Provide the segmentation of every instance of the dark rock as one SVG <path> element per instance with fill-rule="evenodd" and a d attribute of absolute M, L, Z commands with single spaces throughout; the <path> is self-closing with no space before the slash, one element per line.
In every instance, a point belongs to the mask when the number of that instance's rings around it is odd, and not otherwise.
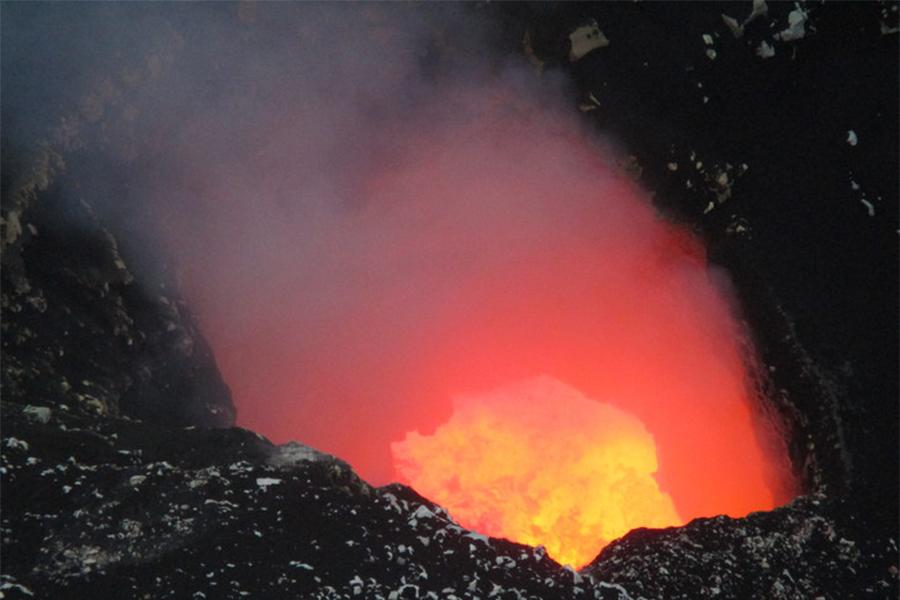
<path fill-rule="evenodd" d="M 93 212 L 92 205 L 84 199 L 65 198 L 58 187 L 48 182 L 46 190 L 23 204 L 4 204 L 4 220 L 17 223 L 22 233 L 4 238 L 2 298 L 3 399 L 12 402 L 33 402 L 77 412 L 127 416 L 172 425 L 232 426 L 235 414 L 229 390 L 221 378 L 213 356 L 184 301 L 165 284 L 150 287 L 136 281 L 121 253 L 116 239 Z"/>
<path fill-rule="evenodd" d="M 773 411 L 782 414 L 792 429 L 792 458 L 805 490 L 850 491 L 897 529 L 898 479 L 898 307 L 898 183 L 895 170 L 899 160 L 897 94 L 900 64 L 897 33 L 885 33 L 898 24 L 895 2 L 842 4 L 768 3 L 767 12 L 750 23 L 737 39 L 722 19 L 723 13 L 742 21 L 751 14 L 751 2 L 696 3 L 585 3 L 497 6 L 496 11 L 515 14 L 534 40 L 560 40 L 579 23 L 595 21 L 611 42 L 564 69 L 575 79 L 581 103 L 593 95 L 595 108 L 586 114 L 600 133 L 617 138 L 633 155 L 641 179 L 662 213 L 689 226 L 705 238 L 712 262 L 727 268 L 763 362 L 762 382 Z M 806 14 L 805 37 L 791 41 L 776 39 L 796 10 Z M 536 44 L 533 49 L 548 64 L 566 64 L 558 44 Z M 776 55 L 764 59 L 755 52 L 762 41 L 772 45 Z M 855 146 L 847 142 L 850 130 L 859 137 Z"/>
<path fill-rule="evenodd" d="M 648 598 L 800 598 L 889 597 L 896 592 L 896 541 L 885 538 L 874 540 L 865 536 L 864 528 L 842 519 L 840 514 L 848 508 L 821 496 L 800 497 L 787 506 L 768 512 L 754 513 L 743 519 L 732 519 L 725 516 L 696 520 L 683 527 L 660 530 L 639 529 L 612 543 L 583 571 L 601 580 L 623 584 L 631 594 Z"/>
<path fill-rule="evenodd" d="M 398 483 L 375 489 L 360 480 L 344 462 L 296 443 L 276 446 L 256 434 L 242 429 L 171 429 L 123 419 L 81 416 L 3 402 L 2 525 L 5 582 L 24 587 L 37 597 L 219 597 L 401 598 L 486 597 L 513 598 L 704 598 L 889 597 L 896 589 L 896 542 L 864 537 L 869 524 L 853 523 L 844 506 L 822 497 L 803 497 L 784 508 L 739 519 L 721 517 L 697 520 L 681 528 L 636 530 L 611 545 L 579 575 L 554 563 L 543 550 L 474 534 L 456 525 L 443 509 Z"/>
<path fill-rule="evenodd" d="M 195 598 L 286 597 L 449 598 L 626 598 L 624 591 L 561 568 L 543 550 L 477 535 L 456 525 L 444 510 L 399 484 L 376 489 L 361 481 L 344 462 L 296 443 L 277 447 L 254 433 L 239 429 L 168 429 L 121 419 L 78 416 L 54 411 L 45 423 L 18 404 L 3 403 L 2 417 L 8 433 L 3 448 L 2 536 L 6 582 L 26 587 L 35 597 L 60 598 Z"/>

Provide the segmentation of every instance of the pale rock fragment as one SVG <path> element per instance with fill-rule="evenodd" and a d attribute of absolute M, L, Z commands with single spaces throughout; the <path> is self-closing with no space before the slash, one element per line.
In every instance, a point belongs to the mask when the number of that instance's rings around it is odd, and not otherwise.
<path fill-rule="evenodd" d="M 785 42 L 797 41 L 804 38 L 806 34 L 806 30 L 805 25 L 808 19 L 808 13 L 799 7 L 789 13 L 788 18 L 788 27 L 780 32 L 775 34 L 775 39 Z"/>
<path fill-rule="evenodd" d="M 23 412 L 30 418 L 44 424 L 48 423 L 51 417 L 52 412 L 49 407 L 42 407 L 27 405 Z"/>
<path fill-rule="evenodd" d="M 570 48 L 568 58 L 570 62 L 576 62 L 593 50 L 608 46 L 610 42 L 603 32 L 600 29 L 595 19 L 575 29 L 569 34 Z"/>
<path fill-rule="evenodd" d="M 775 56 L 775 48 L 764 40 L 758 46 L 755 51 L 756 55 L 763 59 L 767 59 Z"/>
<path fill-rule="evenodd" d="M 740 25 L 737 20 L 723 13 L 721 17 L 725 25 L 731 32 L 735 38 L 741 38 L 747 25 L 758 17 L 767 15 L 768 11 L 768 7 L 765 0 L 754 0 L 751 13 Z"/>

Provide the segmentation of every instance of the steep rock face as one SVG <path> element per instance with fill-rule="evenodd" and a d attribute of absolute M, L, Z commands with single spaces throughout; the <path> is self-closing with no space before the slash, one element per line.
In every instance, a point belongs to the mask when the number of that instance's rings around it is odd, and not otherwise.
<path fill-rule="evenodd" d="M 235 413 L 228 388 L 222 380 L 212 354 L 184 302 L 170 286 L 136 281 L 119 251 L 117 240 L 100 221 L 86 198 L 65 198 L 51 182 L 54 174 L 44 173 L 47 191 L 36 191 L 26 203 L 4 203 L 4 250 L 2 258 L 2 381 L 4 402 L 38 402 L 75 411 L 107 415 L 124 415 L 172 425 L 230 426 L 234 421 Z M 14 190 L 4 189 L 4 200 L 16 197 Z"/>
<path fill-rule="evenodd" d="M 762 360 L 760 382 L 771 409 L 781 414 L 791 430 L 790 452 L 805 491 L 850 492 L 891 523 L 884 528 L 896 531 L 898 414 L 897 324 L 898 130 L 898 10 L 895 2 L 874 2 L 850 4 L 712 2 L 708 3 L 611 3 L 514 6 L 495 8 L 528 31 L 525 50 L 546 69 L 563 69 L 576 81 L 578 106 L 601 134 L 621 139 L 633 156 L 632 172 L 653 194 L 660 210 L 694 228 L 705 237 L 712 262 L 727 267 Z M 588 36 L 592 26 L 607 42 L 571 63 L 572 34 L 580 24 Z"/>
<path fill-rule="evenodd" d="M 141 234 L 140 224 L 123 225 L 113 219 L 121 191 L 98 190 L 82 179 L 89 169 L 119 169 L 135 158 L 134 138 L 141 134 L 129 126 L 138 116 L 132 103 L 153 88 L 172 63 L 183 40 L 165 23 L 146 21 L 149 33 L 140 44 L 132 39 L 126 52 L 91 72 L 68 74 L 86 81 L 78 96 L 62 104 L 52 100 L 60 81 L 38 77 L 23 81 L 16 77 L 42 69 L 39 53 L 23 53 L 18 58 L 38 61 L 21 69 L 4 69 L 3 84 L 7 90 L 28 89 L 28 93 L 9 96 L 32 98 L 27 106 L 13 100 L 3 105 L 2 206 L 0 213 L 0 248 L 2 252 L 2 388 L 4 401 L 50 404 L 81 413 L 128 416 L 171 425 L 231 426 L 235 420 L 234 405 L 211 352 L 165 264 L 144 265 L 137 276 L 133 257 L 123 253 L 122 242 Z M 61 22 L 80 23 L 81 7 L 70 7 L 55 15 Z M 79 42 L 75 39 L 67 50 L 74 52 Z"/>

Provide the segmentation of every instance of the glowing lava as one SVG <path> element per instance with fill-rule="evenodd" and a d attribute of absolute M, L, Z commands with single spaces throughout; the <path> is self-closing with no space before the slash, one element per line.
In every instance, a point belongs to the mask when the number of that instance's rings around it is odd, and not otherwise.
<path fill-rule="evenodd" d="M 493 536 L 533 545 L 544 545 L 553 559 L 579 568 L 593 559 L 604 545 L 637 527 L 665 527 L 682 523 L 669 495 L 661 491 L 654 477 L 658 466 L 654 440 L 638 419 L 610 405 L 595 401 L 553 378 L 542 376 L 477 396 L 456 398 L 452 417 L 428 437 L 411 431 L 403 441 L 391 444 L 397 471 L 416 490 L 447 508 L 460 525 Z"/>

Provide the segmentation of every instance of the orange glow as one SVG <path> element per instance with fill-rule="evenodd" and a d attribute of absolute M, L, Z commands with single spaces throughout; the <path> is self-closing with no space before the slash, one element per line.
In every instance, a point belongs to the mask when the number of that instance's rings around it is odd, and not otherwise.
<path fill-rule="evenodd" d="M 428 437 L 411 431 L 403 441 L 391 444 L 398 473 L 419 492 L 447 508 L 452 516 L 464 527 L 529 545 L 544 545 L 553 559 L 579 568 L 593 559 L 605 544 L 637 527 L 666 527 L 682 523 L 669 496 L 660 490 L 653 476 L 658 468 L 654 440 L 638 419 L 614 407 L 590 399 L 555 379 L 545 376 L 508 386 L 477 397 L 457 398 L 451 418 Z"/>
<path fill-rule="evenodd" d="M 404 480 L 476 529 L 550 547 L 559 560 L 583 564 L 591 551 L 632 526 L 650 526 L 724 514 L 738 517 L 788 501 L 793 493 L 784 441 L 772 419 L 763 413 L 752 382 L 753 349 L 744 332 L 726 275 L 708 264 L 704 245 L 690 232 L 659 217 L 645 191 L 619 169 L 614 153 L 583 132 L 576 121 L 516 94 L 473 88 L 442 95 L 440 106 L 403 116 L 405 122 L 353 136 L 346 158 L 365 156 L 364 162 L 336 163 L 335 179 L 310 185 L 301 166 L 322 155 L 315 137 L 284 127 L 285 118 L 264 129 L 265 149 L 227 167 L 190 163 L 191 181 L 211 182 L 201 193 L 216 209 L 202 213 L 210 222 L 172 217 L 165 222 L 176 232 L 188 291 L 238 405 L 239 423 L 281 442 L 296 439 L 346 460 L 372 485 Z M 529 469 L 533 507 L 508 505 L 513 478 L 491 480 L 508 469 L 502 453 L 475 452 L 479 444 L 515 444 L 524 438 L 528 449 L 564 458 L 543 461 L 543 467 L 573 476 L 582 494 L 566 492 Z M 583 477 L 580 461 L 635 465 L 633 482 L 642 494 L 629 493 L 627 505 L 643 516 L 612 517 L 616 509 L 566 506 L 572 501 L 618 494 L 600 468 Z M 509 409 L 494 400 L 480 412 L 452 398 L 493 399 L 495 390 L 546 375 L 564 384 L 567 391 Z M 478 475 L 480 496 L 445 498 L 456 474 L 460 485 Z M 576 552 L 562 536 L 572 532 L 594 539 Z M 609 436 L 608 421 L 627 429 L 629 444 Z M 378 139 L 392 142 L 361 153 L 354 144 Z M 513 438 L 485 437 L 484 423 L 510 422 L 490 434 Z M 568 513 L 587 521 L 548 525 Z M 525 425 L 540 421 L 545 441 Z M 461 454 L 443 448 L 473 448 Z M 669 497 L 674 510 L 660 508 Z M 614 449 L 628 450 L 614 461 Z"/>

